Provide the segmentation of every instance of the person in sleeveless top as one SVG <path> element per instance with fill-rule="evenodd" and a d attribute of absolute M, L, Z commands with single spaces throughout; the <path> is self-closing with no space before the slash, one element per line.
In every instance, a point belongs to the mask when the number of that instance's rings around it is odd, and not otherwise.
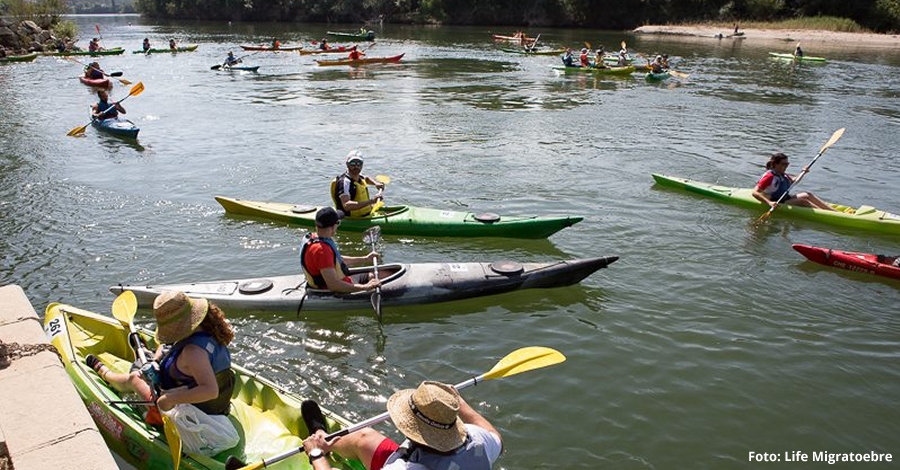
<path fill-rule="evenodd" d="M 453 469 L 490 470 L 502 452 L 502 439 L 498 430 L 463 399 L 452 385 L 425 380 L 417 388 L 398 391 L 389 398 L 387 408 L 393 423 L 406 439 L 401 445 L 371 428 L 365 429 L 327 441 L 322 412 L 314 401 L 308 400 L 302 403 L 301 410 L 307 428 L 311 434 L 302 442 L 314 470 L 331 469 L 328 454 L 333 451 L 346 458 L 358 459 L 370 470 L 448 470 Z"/>
<path fill-rule="evenodd" d="M 836 211 L 831 206 L 810 192 L 803 192 L 792 195 L 788 191 L 795 178 L 785 172 L 790 164 L 788 156 L 780 152 L 772 155 L 766 165 L 766 173 L 761 177 L 753 191 L 752 196 L 762 203 L 774 207 L 778 204 L 785 204 L 814 208 L 829 211 Z M 802 173 L 808 172 L 808 168 L 803 168 Z"/>
<path fill-rule="evenodd" d="M 145 401 L 155 401 L 156 405 L 145 418 L 148 423 L 155 425 L 162 424 L 156 407 L 166 412 L 180 404 L 191 404 L 208 415 L 227 415 L 230 410 L 230 400 L 235 383 L 228 344 L 234 339 L 234 333 L 222 310 L 215 305 L 202 298 L 190 298 L 181 291 L 165 291 L 155 298 L 153 307 L 157 325 L 156 338 L 160 346 L 152 357 L 136 360 L 128 374 L 112 370 L 97 357 L 93 355 L 86 356 L 85 361 L 100 377 L 118 391 L 136 393 Z M 148 365 L 155 366 L 148 370 Z"/>

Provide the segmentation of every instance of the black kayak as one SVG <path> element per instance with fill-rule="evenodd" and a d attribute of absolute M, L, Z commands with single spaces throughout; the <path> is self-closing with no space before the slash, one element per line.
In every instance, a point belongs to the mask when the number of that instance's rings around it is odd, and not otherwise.
<path fill-rule="evenodd" d="M 497 294 L 523 289 L 560 287 L 576 284 L 596 271 L 616 261 L 618 256 L 610 256 L 539 263 L 520 263 L 508 261 L 489 263 L 442 263 L 386 264 L 378 267 L 378 277 L 383 281 L 381 289 L 381 304 L 386 307 L 444 302 Z M 141 285 L 122 284 L 110 287 L 110 291 L 117 294 L 125 290 L 134 291 L 140 306 L 150 308 L 157 294 L 167 290 L 178 290 L 195 297 L 204 297 L 226 310 L 275 311 L 297 312 L 366 309 L 371 307 L 371 291 L 348 294 L 336 294 L 326 290 L 308 288 L 304 274 L 179 284 Z M 374 267 L 350 269 L 355 280 L 373 275 Z"/>

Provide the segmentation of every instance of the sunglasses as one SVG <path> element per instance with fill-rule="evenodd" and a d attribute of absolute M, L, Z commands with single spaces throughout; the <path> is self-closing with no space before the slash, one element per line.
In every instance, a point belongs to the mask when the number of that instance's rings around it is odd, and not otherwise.
<path fill-rule="evenodd" d="M 361 163 L 348 163 L 348 167 L 359 168 L 360 168 L 364 165 Z"/>

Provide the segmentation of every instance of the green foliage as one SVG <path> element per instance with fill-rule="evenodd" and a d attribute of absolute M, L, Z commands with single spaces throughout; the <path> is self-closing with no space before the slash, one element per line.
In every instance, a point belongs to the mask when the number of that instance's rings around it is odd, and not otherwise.
<path fill-rule="evenodd" d="M 893 32 L 900 31 L 900 0 L 876 0 L 873 13 L 870 18 L 871 23 L 873 28 L 880 31 Z"/>
<path fill-rule="evenodd" d="M 52 28 L 53 35 L 57 38 L 68 38 L 72 39 L 77 37 L 78 29 L 75 23 L 68 20 L 57 22 Z"/>

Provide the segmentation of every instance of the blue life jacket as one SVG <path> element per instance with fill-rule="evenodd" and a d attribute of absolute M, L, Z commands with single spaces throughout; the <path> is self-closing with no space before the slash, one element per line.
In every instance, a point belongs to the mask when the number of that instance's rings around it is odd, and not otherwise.
<path fill-rule="evenodd" d="M 790 194 L 788 194 L 791 184 L 791 180 L 786 175 L 778 173 L 772 170 L 768 170 L 767 172 L 773 174 L 774 179 L 771 185 L 767 188 L 764 191 L 772 201 L 778 201 L 784 194 L 784 200 L 790 199 Z"/>
<path fill-rule="evenodd" d="M 102 120 L 105 119 L 114 118 L 118 116 L 118 111 L 115 106 L 115 103 L 111 103 L 107 101 L 98 101 L 97 106 L 97 111 L 100 116 L 98 119 Z"/>
<path fill-rule="evenodd" d="M 179 371 L 176 365 L 178 357 L 186 346 L 190 344 L 196 345 L 206 351 L 215 374 L 220 395 L 210 401 L 192 404 L 207 414 L 228 414 L 230 407 L 230 401 L 235 383 L 235 376 L 231 366 L 230 352 L 226 346 L 217 342 L 211 333 L 203 331 L 196 331 L 188 337 L 175 343 L 160 361 L 160 370 L 161 386 L 163 390 L 186 386 L 193 389 L 197 384 L 193 377 L 188 376 Z"/>

